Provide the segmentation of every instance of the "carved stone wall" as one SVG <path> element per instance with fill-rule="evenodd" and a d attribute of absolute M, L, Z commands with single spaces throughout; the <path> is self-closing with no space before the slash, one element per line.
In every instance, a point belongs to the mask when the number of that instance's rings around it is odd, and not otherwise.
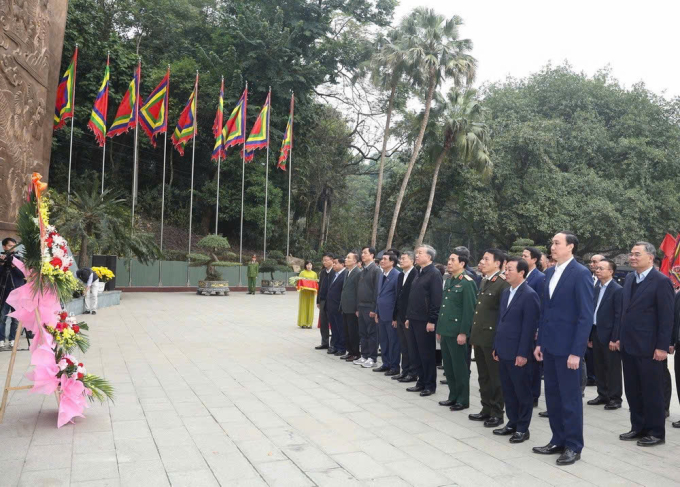
<path fill-rule="evenodd" d="M 40 172 L 47 181 L 48 175 L 54 110 L 67 11 L 67 0 L 0 0 L 0 238 L 13 232 L 17 211 L 21 203 L 29 174 L 35 171 Z"/>

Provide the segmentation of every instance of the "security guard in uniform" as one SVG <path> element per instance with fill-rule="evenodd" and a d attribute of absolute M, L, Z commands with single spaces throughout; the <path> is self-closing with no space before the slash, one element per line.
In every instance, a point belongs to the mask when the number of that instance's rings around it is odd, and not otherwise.
<path fill-rule="evenodd" d="M 469 371 L 467 361 L 467 341 L 472 325 L 477 293 L 477 287 L 473 278 L 464 271 L 469 261 L 469 252 L 456 248 L 449 258 L 447 266 L 447 273 L 452 276 L 445 282 L 442 303 L 436 330 L 441 346 L 443 364 L 449 389 L 449 395 L 447 400 L 439 401 L 439 405 L 448 407 L 455 412 L 469 407 Z"/>
<path fill-rule="evenodd" d="M 488 249 L 484 254 L 478 266 L 484 275 L 477 301 L 470 339 L 470 343 L 474 346 L 475 361 L 477 365 L 482 407 L 482 412 L 475 414 L 470 414 L 469 419 L 475 421 L 484 421 L 484 427 L 498 427 L 504 423 L 504 404 L 500 379 L 499 367 L 492 355 L 502 292 L 510 286 L 501 271 L 506 258 L 504 253 L 498 249 Z"/>

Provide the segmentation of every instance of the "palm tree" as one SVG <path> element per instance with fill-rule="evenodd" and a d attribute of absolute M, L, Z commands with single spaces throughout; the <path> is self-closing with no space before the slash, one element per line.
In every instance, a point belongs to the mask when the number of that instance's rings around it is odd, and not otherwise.
<path fill-rule="evenodd" d="M 453 79 L 455 86 L 460 86 L 464 80 L 468 85 L 473 81 L 476 69 L 476 60 L 468 53 L 473 46 L 469 39 L 459 39 L 458 27 L 463 24 L 461 17 L 455 16 L 448 20 L 431 9 L 420 7 L 414 10 L 412 14 L 403 20 L 399 28 L 403 31 L 404 46 L 407 51 L 407 58 L 414 72 L 419 74 L 415 78 L 424 80 L 423 86 L 427 87 L 424 114 L 411 157 L 399 191 L 392 220 L 389 231 L 386 248 L 391 247 L 404 195 L 414 166 L 420 151 L 428 120 L 435 88 L 441 84 L 447 76 Z"/>
<path fill-rule="evenodd" d="M 378 225 L 386 150 L 390 132 L 390 126 L 396 93 L 399 86 L 407 75 L 408 67 L 406 53 L 401 43 L 401 32 L 398 28 L 394 28 L 384 37 L 380 37 L 377 42 L 377 50 L 375 54 L 368 62 L 371 82 L 377 87 L 390 92 L 387 107 L 382 149 L 379 166 L 376 197 L 371 238 L 371 246 L 375 247 L 377 240 L 377 233 Z"/>
<path fill-rule="evenodd" d="M 486 178 L 491 174 L 492 164 L 488 150 L 488 128 L 484 122 L 484 111 L 477 97 L 477 91 L 472 88 L 462 91 L 454 87 L 447 93 L 447 98 L 438 105 L 437 115 L 441 115 L 444 120 L 443 131 L 444 135 L 443 146 L 435 164 L 427 207 L 416 246 L 421 245 L 426 233 L 434 199 L 439 172 L 443 161 L 447 159 L 452 149 L 454 149 L 454 161 L 463 161 L 468 162 Z"/>
<path fill-rule="evenodd" d="M 78 267 L 86 266 L 89 259 L 88 253 L 90 244 L 95 244 L 97 250 L 120 256 L 133 255 L 144 264 L 161 257 L 160 251 L 153 240 L 153 236 L 139 232 L 135 232 L 131 236 L 130 227 L 130 215 L 125 204 L 126 200 L 117 192 L 106 189 L 102 195 L 98 185 L 95 180 L 88 188 L 73 192 L 70 202 L 60 201 L 55 202 L 54 212 L 55 216 L 55 225 L 65 237 L 81 242 L 78 261 Z"/>

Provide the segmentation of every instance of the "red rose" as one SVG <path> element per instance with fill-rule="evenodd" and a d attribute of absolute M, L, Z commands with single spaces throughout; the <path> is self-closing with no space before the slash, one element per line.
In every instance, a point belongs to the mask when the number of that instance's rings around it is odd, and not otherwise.
<path fill-rule="evenodd" d="M 65 320 L 68 316 L 68 313 L 65 311 L 63 311 L 59 313 L 59 316 L 61 320 Z"/>
<path fill-rule="evenodd" d="M 72 366 L 73 364 L 73 363 L 69 358 L 65 358 L 66 361 L 69 366 Z"/>
<path fill-rule="evenodd" d="M 78 365 L 79 367 L 83 367 L 83 363 L 79 363 Z"/>
<path fill-rule="evenodd" d="M 53 265 L 51 266 L 61 268 L 62 264 L 62 260 L 60 258 L 56 257 L 55 257 L 50 261 L 50 265 Z"/>
<path fill-rule="evenodd" d="M 48 247 L 52 247 L 53 243 L 53 239 L 52 237 L 48 237 L 45 242 Z"/>
<path fill-rule="evenodd" d="M 77 376 L 78 379 L 83 379 L 84 375 L 83 373 L 78 373 Z"/>
<path fill-rule="evenodd" d="M 72 328 L 72 329 L 76 334 L 79 333 L 80 329 L 81 328 L 77 325 L 73 325 Z"/>

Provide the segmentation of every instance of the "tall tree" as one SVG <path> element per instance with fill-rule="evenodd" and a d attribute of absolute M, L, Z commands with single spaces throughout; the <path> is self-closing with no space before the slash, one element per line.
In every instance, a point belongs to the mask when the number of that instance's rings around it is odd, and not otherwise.
<path fill-rule="evenodd" d="M 424 114 L 411 157 L 398 194 L 388 236 L 386 247 L 391 247 L 405 192 L 414 166 L 419 154 L 428 120 L 435 89 L 448 77 L 452 78 L 455 85 L 460 86 L 464 80 L 468 85 L 474 79 L 476 68 L 476 60 L 469 53 L 473 43 L 468 39 L 459 39 L 459 27 L 463 22 L 459 16 L 455 16 L 448 20 L 431 9 L 419 7 L 403 20 L 400 27 L 403 31 L 404 45 L 407 50 L 407 58 L 412 65 L 414 73 L 419 72 L 415 79 L 423 79 L 423 86 L 426 90 Z"/>
<path fill-rule="evenodd" d="M 488 146 L 489 133 L 488 128 L 484 121 L 484 111 L 479 100 L 475 89 L 469 88 L 463 91 L 453 86 L 447 96 L 439 105 L 439 111 L 434 118 L 443 125 L 443 146 L 435 164 L 429 197 L 419 236 L 415 246 L 421 245 L 426 233 L 434 200 L 438 176 L 442 164 L 446 159 L 455 162 L 468 162 L 484 176 L 489 176 L 492 169 L 492 163 L 489 155 Z"/>

